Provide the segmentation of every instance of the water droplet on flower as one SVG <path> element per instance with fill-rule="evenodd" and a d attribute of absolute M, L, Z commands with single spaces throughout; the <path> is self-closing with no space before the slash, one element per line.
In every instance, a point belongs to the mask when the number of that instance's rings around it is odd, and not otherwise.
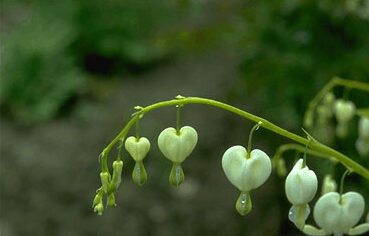
<path fill-rule="evenodd" d="M 301 229 L 304 225 L 306 220 L 308 217 L 310 213 L 310 208 L 308 204 L 304 205 L 294 205 L 290 208 L 288 216 L 289 220 L 295 224 L 297 228 Z"/>
<path fill-rule="evenodd" d="M 241 192 L 241 193 L 238 198 L 236 202 L 236 208 L 240 215 L 244 216 L 250 212 L 252 208 L 252 204 L 251 199 L 249 192 Z"/>

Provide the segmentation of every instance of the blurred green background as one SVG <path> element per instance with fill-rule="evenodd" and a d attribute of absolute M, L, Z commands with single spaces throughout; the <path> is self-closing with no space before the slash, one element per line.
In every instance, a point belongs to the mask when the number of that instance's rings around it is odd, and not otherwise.
<path fill-rule="evenodd" d="M 152 148 L 145 163 L 149 179 L 143 187 L 135 186 L 130 177 L 134 163 L 126 152 L 122 186 L 116 196 L 117 208 L 107 209 L 101 218 L 90 209 L 94 192 L 100 185 L 98 155 L 128 121 L 135 105 L 143 106 L 181 94 L 185 96 L 202 96 L 226 102 L 263 117 L 289 130 L 302 135 L 302 117 L 310 99 L 334 76 L 369 82 L 369 0 L 334 1 L 282 0 L 261 1 L 221 0 L 138 0 L 72 1 L 1 0 L 1 20 L 0 104 L 1 114 L 1 209 L 0 228 L 1 236 L 52 235 L 257 235 L 301 235 L 289 221 L 287 215 L 290 206 L 283 192 L 284 181 L 275 174 L 260 188 L 252 192 L 253 210 L 248 216 L 240 217 L 233 207 L 239 193 L 226 179 L 221 168 L 221 156 L 229 146 L 246 143 L 252 123 L 215 108 L 198 105 L 184 106 L 182 122 L 197 128 L 199 135 L 199 145 L 184 164 L 186 179 L 182 186 L 175 188 L 169 185 L 168 180 L 171 165 L 158 151 L 156 139 L 161 130 L 175 124 L 175 110 L 168 108 L 152 112 L 141 121 L 141 133 L 151 140 Z M 353 145 L 357 137 L 357 117 L 351 124 L 351 134 L 343 140 L 336 140 L 331 129 L 324 130 L 325 136 L 331 137 L 330 145 L 368 167 L 369 159 L 360 158 Z M 254 147 L 262 149 L 272 157 L 279 145 L 290 141 L 265 130 L 260 130 L 255 133 Z M 368 182 L 352 174 L 347 180 L 346 190 L 356 190 L 365 195 L 368 209 L 369 190 Z M 310 166 L 315 170 L 320 181 L 329 171 L 331 164 L 320 159 L 309 157 Z M 369 107 L 369 95 L 353 89 L 349 95 L 359 108 Z M 297 154 L 290 152 L 285 155 L 290 169 Z M 337 97 L 342 96 L 343 90 L 338 88 L 334 91 Z M 338 167 L 335 176 L 337 181 L 343 170 Z M 311 216 L 307 222 L 314 223 Z"/>

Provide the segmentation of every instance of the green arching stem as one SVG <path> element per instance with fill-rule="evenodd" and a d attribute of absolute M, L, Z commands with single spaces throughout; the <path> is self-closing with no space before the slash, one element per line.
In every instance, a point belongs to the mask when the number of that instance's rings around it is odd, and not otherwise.
<path fill-rule="evenodd" d="M 249 136 L 247 150 L 247 157 L 245 158 L 250 158 L 251 151 L 252 147 L 252 139 L 254 131 L 258 130 L 261 125 L 262 125 L 262 123 L 260 120 L 258 123 L 254 125 L 250 131 Z"/>
<path fill-rule="evenodd" d="M 118 161 L 122 159 L 122 152 L 124 141 L 124 139 L 122 139 L 121 138 L 120 143 L 118 146 L 118 153 L 116 161 L 117 159 Z"/>
<path fill-rule="evenodd" d="M 340 185 L 340 203 L 342 203 L 342 198 L 344 183 L 345 178 L 347 175 L 348 174 L 352 171 L 349 170 L 346 170 L 342 176 L 341 178 Z"/>
<path fill-rule="evenodd" d="M 279 146 L 274 156 L 279 158 L 285 152 L 290 150 L 294 150 L 303 153 L 305 152 L 310 155 L 319 157 L 324 158 L 330 158 L 330 156 L 325 155 L 319 152 L 314 151 L 310 149 L 307 149 L 303 146 L 298 144 L 290 143 L 291 144 L 286 144 Z"/>
<path fill-rule="evenodd" d="M 356 111 L 356 115 L 360 116 L 364 116 L 369 117 L 369 108 L 364 108 L 360 109 L 357 109 Z"/>
<path fill-rule="evenodd" d="M 333 87 L 338 86 L 343 86 L 347 88 L 355 89 L 364 91 L 369 92 L 369 84 L 367 83 L 349 80 L 344 79 L 336 77 L 334 77 L 331 81 L 326 84 L 320 91 L 310 102 L 308 106 L 308 108 L 304 116 L 304 125 L 308 127 L 309 128 L 311 127 L 313 123 L 314 111 L 316 107 L 323 98 L 328 92 L 332 90 Z"/>
<path fill-rule="evenodd" d="M 180 133 L 180 111 L 181 107 L 180 105 L 176 105 L 176 131 L 178 136 Z"/>
<path fill-rule="evenodd" d="M 305 168 L 306 167 L 307 157 L 307 153 L 306 153 L 308 149 L 308 146 L 311 140 L 308 136 L 308 142 L 306 144 L 303 157 L 303 161 L 302 166 L 301 168 Z"/>
<path fill-rule="evenodd" d="M 140 119 L 137 119 L 136 123 L 135 124 L 135 129 L 136 141 L 139 141 L 140 137 L 139 127 L 139 123 Z"/>
<path fill-rule="evenodd" d="M 209 99 L 197 97 L 188 97 L 186 98 L 169 100 L 155 103 L 146 107 L 139 111 L 138 115 L 142 116 L 147 113 L 153 110 L 164 107 L 188 104 L 203 104 L 218 107 L 255 122 L 262 122 L 261 127 L 262 127 L 301 144 L 306 145 L 309 140 L 286 130 L 272 123 L 267 120 L 232 106 L 221 102 Z M 323 144 L 314 141 L 309 144 L 311 150 L 321 153 L 326 156 L 330 156 L 348 167 L 360 175 L 369 180 L 369 171 L 364 167 L 352 160 L 348 157 L 341 153 Z M 113 139 L 103 151 L 101 158 L 102 164 L 107 163 L 107 156 L 109 152 L 118 140 L 123 138 L 124 139 L 126 135 L 138 118 L 136 114 L 129 121 L 119 134 Z"/>

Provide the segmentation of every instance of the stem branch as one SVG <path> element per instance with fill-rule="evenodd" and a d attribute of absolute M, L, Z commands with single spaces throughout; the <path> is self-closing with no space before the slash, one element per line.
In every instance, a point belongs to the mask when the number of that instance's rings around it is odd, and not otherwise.
<path fill-rule="evenodd" d="M 309 142 L 309 140 L 286 130 L 274 124 L 267 120 L 232 106 L 221 102 L 209 99 L 197 97 L 188 97 L 186 98 L 169 100 L 156 103 L 143 108 L 139 113 L 139 115 L 143 115 L 153 110 L 164 107 L 189 104 L 203 104 L 217 107 L 235 114 L 258 123 L 263 122 L 260 126 L 273 132 L 299 143 L 305 145 Z M 358 174 L 369 180 L 369 171 L 364 167 L 343 154 L 325 145 L 318 142 L 310 142 L 309 147 L 312 151 L 318 152 L 325 156 L 330 156 L 348 167 Z M 109 152 L 118 140 L 124 139 L 126 135 L 138 118 L 138 115 L 134 115 L 129 121 L 119 134 L 113 139 L 103 151 L 101 159 L 103 167 L 107 161 L 107 156 Z M 368 90 L 369 92 L 369 85 Z"/>

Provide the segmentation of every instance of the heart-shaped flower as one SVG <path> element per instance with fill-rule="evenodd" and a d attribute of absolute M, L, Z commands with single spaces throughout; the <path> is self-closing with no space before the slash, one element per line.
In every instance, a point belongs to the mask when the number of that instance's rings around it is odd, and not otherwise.
<path fill-rule="evenodd" d="M 309 169 L 306 165 L 303 168 L 303 159 L 299 159 L 291 171 L 288 175 L 286 179 L 285 186 L 285 191 L 289 202 L 295 205 L 307 204 L 309 202 L 313 199 L 316 193 L 318 185 L 317 177 L 313 171 Z"/>
<path fill-rule="evenodd" d="M 222 166 L 226 176 L 230 182 L 242 192 L 247 192 L 260 186 L 267 180 L 271 173 L 271 163 L 270 159 L 266 153 L 258 149 L 252 150 L 248 158 L 247 151 L 243 146 L 238 145 L 227 149 L 222 158 Z"/>
<path fill-rule="evenodd" d="M 195 147 L 197 143 L 198 137 L 197 133 L 195 129 L 189 126 L 185 126 L 180 129 L 177 134 L 177 130 L 171 127 L 164 129 L 160 134 L 158 138 L 158 144 L 159 148 L 165 157 L 175 163 L 182 163 L 191 153 Z"/>
<path fill-rule="evenodd" d="M 131 136 L 127 138 L 125 142 L 125 148 L 136 162 L 142 161 L 144 159 L 148 152 L 150 148 L 150 143 L 148 139 L 144 137 L 137 138 L 132 136 Z"/>
<path fill-rule="evenodd" d="M 345 123 L 351 120 L 352 118 L 355 114 L 356 108 L 354 103 L 353 102 L 341 99 L 337 99 L 335 103 L 334 104 L 334 111 L 336 115 L 337 121 L 340 123 Z"/>
<path fill-rule="evenodd" d="M 342 235 L 343 233 L 348 234 L 351 228 L 357 224 L 361 217 L 364 211 L 365 204 L 364 199 L 360 193 L 354 192 L 348 192 L 340 196 L 340 194 L 336 192 L 330 192 L 320 197 L 316 204 L 314 208 L 314 218 L 317 224 L 324 230 L 326 234 Z"/>

